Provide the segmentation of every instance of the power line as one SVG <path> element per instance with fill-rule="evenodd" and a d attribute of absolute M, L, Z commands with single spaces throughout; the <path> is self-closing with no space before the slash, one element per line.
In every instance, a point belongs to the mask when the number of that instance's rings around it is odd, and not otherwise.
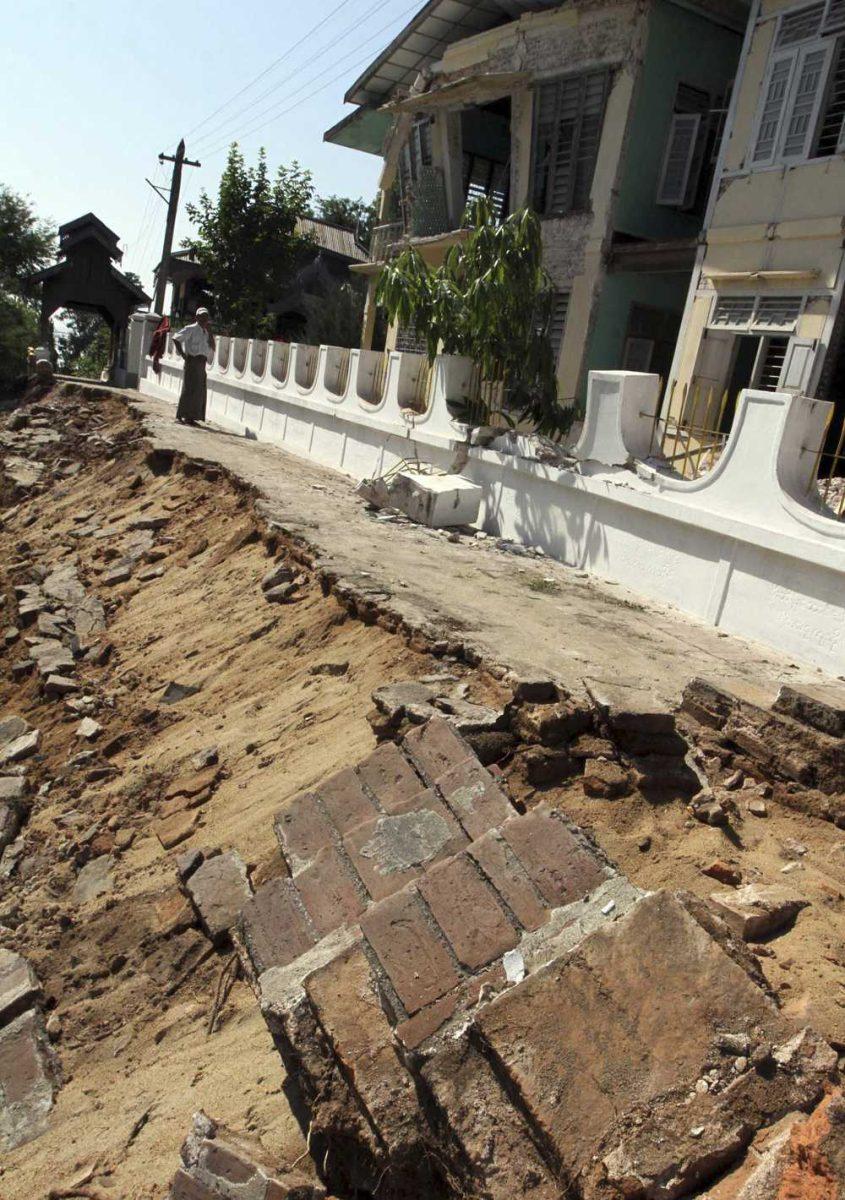
<path fill-rule="evenodd" d="M 331 75 L 328 83 L 314 90 L 282 111 L 276 113 L 267 120 L 242 132 L 238 135 L 229 135 L 219 146 L 203 151 L 204 159 L 214 155 L 222 148 L 226 148 L 232 140 L 240 140 L 249 136 L 265 127 L 307 101 L 334 83 L 337 69 L 350 57 L 380 36 L 396 19 L 417 8 L 415 3 L 394 18 L 347 54 L 338 59 L 322 71 L 313 76 L 287 96 L 278 101 L 258 115 L 259 119 L 269 113 L 327 74 Z M 361 59 L 356 60 L 356 64 L 366 62 L 370 58 L 369 53 Z"/>
<path fill-rule="evenodd" d="M 188 133 L 188 137 L 201 128 L 273 70 L 282 62 L 296 49 L 327 23 L 333 16 L 348 4 L 351 0 L 342 0 L 336 6 L 281 55 L 209 115 L 191 129 Z"/>
<path fill-rule="evenodd" d="M 256 105 L 286 85 L 297 75 L 312 65 L 314 57 L 324 54 L 341 42 L 351 33 L 355 31 L 379 9 L 384 7 L 384 0 L 375 0 L 374 4 L 359 16 L 353 24 L 345 28 L 325 45 L 315 49 L 311 59 L 303 63 L 288 74 L 285 79 L 269 88 L 236 112 L 225 118 L 222 128 L 230 126 Z M 220 134 L 219 128 L 213 132 L 203 135 L 198 139 L 199 143 L 214 141 Z M 378 33 L 389 27 L 396 18 L 392 18 Z M 201 147 L 198 152 L 202 152 Z"/>

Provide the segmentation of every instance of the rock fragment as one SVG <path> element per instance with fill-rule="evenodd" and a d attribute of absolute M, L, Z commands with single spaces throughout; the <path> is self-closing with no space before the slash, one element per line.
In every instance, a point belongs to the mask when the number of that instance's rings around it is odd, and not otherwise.
<path fill-rule="evenodd" d="M 797 915 L 809 902 L 800 895 L 781 885 L 748 884 L 734 891 L 711 893 L 710 900 L 731 930 L 745 941 L 758 941 L 780 931 L 793 922 Z"/>

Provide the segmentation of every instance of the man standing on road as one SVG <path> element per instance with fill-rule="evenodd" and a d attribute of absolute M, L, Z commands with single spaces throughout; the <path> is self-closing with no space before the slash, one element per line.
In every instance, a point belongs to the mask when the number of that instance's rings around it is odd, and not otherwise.
<path fill-rule="evenodd" d="M 196 310 L 196 321 L 172 335 L 176 350 L 185 362 L 182 387 L 176 417 L 180 423 L 194 424 L 206 418 L 206 369 L 209 355 L 215 351 L 215 340 L 209 325 L 209 314 L 206 308 L 201 307 Z"/>

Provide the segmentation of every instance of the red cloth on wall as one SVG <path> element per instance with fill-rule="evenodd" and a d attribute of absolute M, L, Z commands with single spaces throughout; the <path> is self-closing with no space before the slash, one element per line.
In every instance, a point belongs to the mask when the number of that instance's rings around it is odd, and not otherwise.
<path fill-rule="evenodd" d="M 153 361 L 153 369 L 156 375 L 160 374 L 160 360 L 164 353 L 167 345 L 167 336 L 170 331 L 170 324 L 169 319 L 165 316 L 161 320 L 155 330 L 150 344 L 149 353 Z"/>

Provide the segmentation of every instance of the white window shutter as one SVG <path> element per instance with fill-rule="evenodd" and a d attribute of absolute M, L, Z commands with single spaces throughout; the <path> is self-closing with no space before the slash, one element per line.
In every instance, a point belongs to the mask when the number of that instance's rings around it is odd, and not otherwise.
<path fill-rule="evenodd" d="M 687 201 L 687 193 L 702 115 L 698 113 L 675 113 L 672 118 L 664 158 L 657 195 L 657 203 L 665 206 L 682 207 Z"/>
<path fill-rule="evenodd" d="M 809 380 L 814 360 L 816 343 L 815 339 L 805 339 L 793 337 L 789 341 L 778 384 L 779 389 L 799 393 L 804 392 L 809 384 Z"/>
<path fill-rule="evenodd" d="M 809 152 L 809 143 L 815 129 L 816 118 L 827 77 L 827 68 L 831 50 L 831 45 L 804 49 L 800 53 L 794 90 L 787 119 L 782 151 L 784 158 L 804 158 Z"/>
<path fill-rule="evenodd" d="M 794 52 L 775 58 L 771 65 L 765 91 L 752 159 L 753 163 L 765 163 L 772 160 L 781 127 L 781 121 L 786 103 L 791 74 L 798 55 Z"/>

